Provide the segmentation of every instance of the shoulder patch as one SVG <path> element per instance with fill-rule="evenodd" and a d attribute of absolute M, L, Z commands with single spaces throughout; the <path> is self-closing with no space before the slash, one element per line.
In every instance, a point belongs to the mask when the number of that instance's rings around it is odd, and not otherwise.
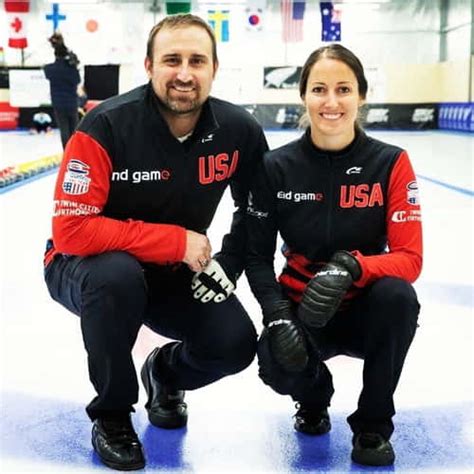
<path fill-rule="evenodd" d="M 407 184 L 406 189 L 407 187 L 407 203 L 413 205 L 419 205 L 419 194 L 418 185 L 416 181 L 411 181 L 411 182 Z"/>
<path fill-rule="evenodd" d="M 91 179 L 88 176 L 90 167 L 81 161 L 73 158 L 68 162 L 63 180 L 62 187 L 63 191 L 67 194 L 76 195 L 86 194 L 88 192 Z"/>

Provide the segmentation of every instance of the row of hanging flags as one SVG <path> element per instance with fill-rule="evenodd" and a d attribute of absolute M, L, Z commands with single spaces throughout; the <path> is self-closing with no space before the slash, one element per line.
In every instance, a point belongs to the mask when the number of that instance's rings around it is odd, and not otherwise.
<path fill-rule="evenodd" d="M 282 24 L 282 39 L 284 43 L 299 42 L 303 41 L 303 26 L 307 0 L 280 0 Z M 332 2 L 324 2 L 319 2 L 321 18 L 321 42 L 334 42 L 341 41 L 341 10 Z M 230 41 L 230 10 L 219 10 L 208 10 L 208 22 L 213 29 L 217 40 L 220 42 L 226 42 Z M 259 31 L 263 29 L 263 16 L 264 2 L 261 8 L 257 8 L 250 6 L 246 9 L 246 29 Z M 166 14 L 183 13 L 191 12 L 191 2 L 182 1 L 174 2 L 167 2 Z"/>
<path fill-rule="evenodd" d="M 24 49 L 28 46 L 27 35 L 27 21 L 30 8 L 30 0 L 3 0 L 9 27 L 8 47 Z M 286 43 L 303 42 L 303 25 L 307 4 L 307 0 L 281 0 L 282 40 Z M 341 10 L 332 2 L 320 2 L 321 24 L 321 42 L 334 42 L 341 41 Z M 231 10 L 215 8 L 207 11 L 207 21 L 214 31 L 218 42 L 229 42 L 231 38 L 230 24 Z M 261 8 L 256 8 L 250 5 L 246 10 L 246 30 L 261 31 L 264 26 L 264 3 Z M 180 1 L 166 1 L 166 14 L 187 13 L 191 12 L 192 2 Z M 53 32 L 57 29 L 60 21 L 66 19 L 65 15 L 60 13 L 60 3 L 52 3 L 52 12 L 46 15 L 46 19 L 53 21 Z"/>

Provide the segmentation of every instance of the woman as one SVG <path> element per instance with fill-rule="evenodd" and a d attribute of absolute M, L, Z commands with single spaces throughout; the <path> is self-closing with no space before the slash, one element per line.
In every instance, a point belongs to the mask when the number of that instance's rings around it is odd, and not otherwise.
<path fill-rule="evenodd" d="M 265 328 L 259 341 L 259 375 L 275 392 L 291 396 L 297 403 L 295 429 L 304 433 L 319 435 L 329 432 L 331 425 L 327 409 L 334 391 L 331 374 L 323 361 L 340 354 L 364 359 L 363 386 L 357 409 L 348 419 L 353 435 L 352 460 L 367 465 L 391 465 L 396 457 L 389 440 L 394 429 L 392 418 L 395 414 L 393 396 L 405 358 L 416 329 L 419 306 L 412 283 L 419 275 L 422 263 L 422 231 L 416 179 L 406 152 L 399 148 L 368 137 L 357 124 L 358 109 L 365 101 L 368 86 L 362 64 L 352 52 L 337 43 L 313 51 L 303 67 L 299 88 L 309 121 L 309 127 L 301 138 L 266 154 L 249 196 L 248 217 L 249 249 L 247 273 L 252 290 L 262 308 Z M 287 263 L 277 281 L 273 264 L 278 231 L 284 241 L 283 252 Z"/>
<path fill-rule="evenodd" d="M 79 61 L 76 55 L 65 46 L 63 38 L 59 33 L 54 33 L 49 40 L 54 50 L 55 58 L 55 62 L 44 66 L 44 72 L 46 77 L 50 82 L 50 89 L 51 99 L 55 115 L 56 121 L 60 131 L 62 145 L 64 150 L 69 139 L 75 130 L 78 123 L 78 99 L 77 88 L 80 82 L 80 75 L 77 68 Z"/>

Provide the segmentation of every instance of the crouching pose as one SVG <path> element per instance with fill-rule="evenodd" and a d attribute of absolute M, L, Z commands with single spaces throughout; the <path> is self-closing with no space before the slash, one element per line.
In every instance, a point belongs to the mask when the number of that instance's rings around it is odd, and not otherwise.
<path fill-rule="evenodd" d="M 411 284 L 419 275 L 422 263 L 422 235 L 417 183 L 406 151 L 366 136 L 355 120 L 366 95 L 368 86 L 361 63 L 352 52 L 340 45 L 321 47 L 310 55 L 303 68 L 299 88 L 310 124 L 301 138 L 266 154 L 249 195 L 248 214 L 248 256 L 247 273 L 251 287 L 262 309 L 265 328 L 258 343 L 259 374 L 263 381 L 278 393 L 291 396 L 297 403 L 295 429 L 306 434 L 321 435 L 332 429 L 328 409 L 334 391 L 331 374 L 323 361 L 340 354 L 364 359 L 363 386 L 356 410 L 347 418 L 353 433 L 352 460 L 367 465 L 391 465 L 396 458 L 390 440 L 394 427 L 392 420 L 395 413 L 393 397 L 407 353 L 415 333 L 419 308 L 416 294 Z M 287 263 L 277 280 L 273 262 L 278 231 L 284 242 L 283 253 Z"/>
<path fill-rule="evenodd" d="M 56 184 L 52 239 L 48 244 L 45 259 L 45 278 L 52 298 L 80 317 L 82 334 L 88 356 L 89 374 L 97 394 L 86 409 L 93 423 L 92 444 L 100 459 L 110 467 L 123 470 L 140 469 L 146 464 L 142 447 L 132 425 L 130 415 L 138 398 L 138 380 L 131 353 L 141 325 L 145 324 L 157 333 L 176 340 L 152 351 L 141 370 L 141 377 L 148 396 L 146 406 L 151 424 L 165 428 L 179 428 L 187 424 L 187 409 L 183 391 L 196 389 L 242 370 L 250 364 L 256 354 L 257 334 L 251 320 L 233 292 L 245 260 L 245 212 L 250 178 L 267 147 L 263 132 L 255 120 L 242 108 L 208 96 L 217 68 L 216 41 L 208 24 L 195 15 L 175 15 L 164 19 L 150 31 L 145 64 L 150 83 L 103 102 L 87 114 L 67 145 Z M 230 231 L 224 238 L 219 252 L 213 254 L 206 234 L 224 192 L 230 186 L 236 207 Z"/>

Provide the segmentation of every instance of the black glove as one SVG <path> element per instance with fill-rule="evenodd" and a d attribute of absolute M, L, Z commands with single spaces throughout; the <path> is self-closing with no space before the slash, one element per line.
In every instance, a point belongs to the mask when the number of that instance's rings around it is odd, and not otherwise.
<path fill-rule="evenodd" d="M 308 355 L 306 347 L 306 341 L 302 332 L 295 321 L 292 312 L 291 303 L 287 301 L 282 301 L 273 307 L 271 311 L 264 313 L 264 324 L 268 335 L 270 348 L 272 355 L 280 367 L 289 372 L 299 372 L 304 370 L 308 362 Z"/>
<path fill-rule="evenodd" d="M 348 252 L 344 251 L 337 251 L 326 265 L 308 282 L 298 309 L 298 318 L 306 325 L 315 328 L 320 328 L 326 325 L 337 311 L 344 296 L 354 281 L 360 278 L 361 274 L 360 265 L 354 256 Z"/>

